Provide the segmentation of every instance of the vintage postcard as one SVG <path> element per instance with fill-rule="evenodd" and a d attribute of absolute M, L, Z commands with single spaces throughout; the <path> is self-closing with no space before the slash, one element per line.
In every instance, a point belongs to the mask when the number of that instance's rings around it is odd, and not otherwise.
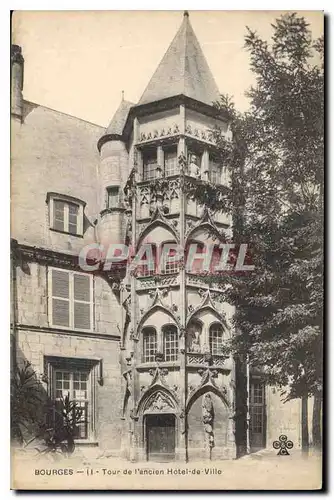
<path fill-rule="evenodd" d="M 322 319 L 323 313 L 324 75 L 324 14 L 319 11 L 15 11 L 12 16 L 11 85 L 11 487 L 20 490 L 316 490 L 322 489 L 323 379 Z"/>

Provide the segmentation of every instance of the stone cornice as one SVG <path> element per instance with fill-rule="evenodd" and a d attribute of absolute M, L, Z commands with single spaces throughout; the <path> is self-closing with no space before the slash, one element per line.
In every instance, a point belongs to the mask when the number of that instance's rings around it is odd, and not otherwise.
<path fill-rule="evenodd" d="M 78 255 L 67 254 L 36 246 L 32 246 L 18 243 L 17 240 L 11 239 L 11 251 L 13 260 L 19 263 L 23 260 L 29 262 L 37 262 L 49 265 L 73 269 L 79 269 L 78 259 Z"/>
<path fill-rule="evenodd" d="M 198 101 L 182 94 L 176 96 L 170 97 L 157 101 L 140 105 L 133 106 L 130 110 L 123 132 L 123 137 L 129 137 L 131 130 L 134 117 L 139 117 L 171 109 L 180 105 L 183 104 L 188 108 L 208 116 L 225 121 L 229 121 L 228 117 L 222 115 L 222 112 L 213 106 Z"/>
<path fill-rule="evenodd" d="M 24 244 L 19 244 L 16 239 L 11 239 L 11 257 L 14 265 L 21 266 L 23 262 L 33 262 L 48 266 L 57 267 L 75 271 L 83 272 L 82 268 L 79 265 L 79 260 L 78 255 L 68 254 L 36 246 L 32 246 Z M 93 272 L 95 276 L 99 276 L 108 281 L 114 289 L 119 287 L 119 280 L 125 277 L 126 265 L 121 265 L 115 266 L 109 271 L 103 271 L 103 260 L 99 269 Z M 88 261 L 88 264 L 95 265 L 97 261 Z"/>
<path fill-rule="evenodd" d="M 120 335 L 108 334 L 104 334 L 97 332 L 77 331 L 61 329 L 62 328 L 47 327 L 35 325 L 17 324 L 16 326 L 17 330 L 26 331 L 31 331 L 40 333 L 51 334 L 58 334 L 66 336 L 70 336 L 83 337 L 92 339 L 96 338 L 96 339 L 112 341 L 120 341 L 121 338 Z"/>

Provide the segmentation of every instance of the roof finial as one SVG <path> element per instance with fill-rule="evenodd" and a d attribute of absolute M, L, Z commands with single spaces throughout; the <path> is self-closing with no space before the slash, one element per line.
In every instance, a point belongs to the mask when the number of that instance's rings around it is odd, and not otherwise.
<path fill-rule="evenodd" d="M 189 13 L 186 9 L 184 12 L 184 17 L 188 17 L 189 19 Z"/>
<path fill-rule="evenodd" d="M 124 101 L 124 90 L 121 91 L 122 95 L 122 101 Z"/>

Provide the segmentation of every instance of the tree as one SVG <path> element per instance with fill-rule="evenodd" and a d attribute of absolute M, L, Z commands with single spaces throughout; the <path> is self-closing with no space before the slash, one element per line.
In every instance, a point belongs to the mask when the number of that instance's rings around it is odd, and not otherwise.
<path fill-rule="evenodd" d="M 42 415 L 41 409 L 45 403 L 45 399 L 42 387 L 36 376 L 35 372 L 32 368 L 30 362 L 24 362 L 22 366 L 14 365 L 11 377 L 11 385 L 10 389 L 11 403 L 11 440 L 21 445 L 25 444 L 30 434 L 36 432 Z"/>
<path fill-rule="evenodd" d="M 235 337 L 235 352 L 249 354 L 250 364 L 262 368 L 269 382 L 284 387 L 285 400 L 302 398 L 302 446 L 305 451 L 308 447 L 307 404 L 309 395 L 315 397 L 313 416 L 313 445 L 320 445 L 320 424 L 322 389 L 322 317 L 323 205 L 324 111 L 323 38 L 313 42 L 309 28 L 304 18 L 290 12 L 275 21 L 271 46 L 248 27 L 244 45 L 250 54 L 251 68 L 257 84 L 249 90 L 250 110 L 244 114 L 237 113 L 229 97 L 223 96 L 217 106 L 229 119 L 234 135 L 233 143 L 228 145 L 219 130 L 214 132 L 221 151 L 221 162 L 229 165 L 232 177 L 230 200 L 226 205 L 233 215 L 234 241 L 252 243 L 252 258 L 256 270 L 249 275 L 234 275 L 224 278 L 232 284 L 225 297 L 236 306 L 235 327 L 240 334 Z M 222 194 L 217 190 L 217 208 L 222 209 Z M 206 203 L 205 192 L 202 188 L 201 200 Z"/>

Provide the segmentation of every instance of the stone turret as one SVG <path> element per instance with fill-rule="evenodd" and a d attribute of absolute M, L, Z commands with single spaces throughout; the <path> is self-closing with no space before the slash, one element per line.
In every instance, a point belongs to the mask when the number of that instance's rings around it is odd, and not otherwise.
<path fill-rule="evenodd" d="M 124 136 L 123 131 L 132 103 L 122 99 L 120 105 L 105 132 L 98 142 L 98 148 L 100 152 L 100 194 L 101 212 L 97 228 L 98 232 L 99 242 L 105 245 L 112 244 L 124 243 L 126 223 L 124 200 L 123 199 L 123 189 L 129 174 L 129 155 L 126 140 Z"/>

